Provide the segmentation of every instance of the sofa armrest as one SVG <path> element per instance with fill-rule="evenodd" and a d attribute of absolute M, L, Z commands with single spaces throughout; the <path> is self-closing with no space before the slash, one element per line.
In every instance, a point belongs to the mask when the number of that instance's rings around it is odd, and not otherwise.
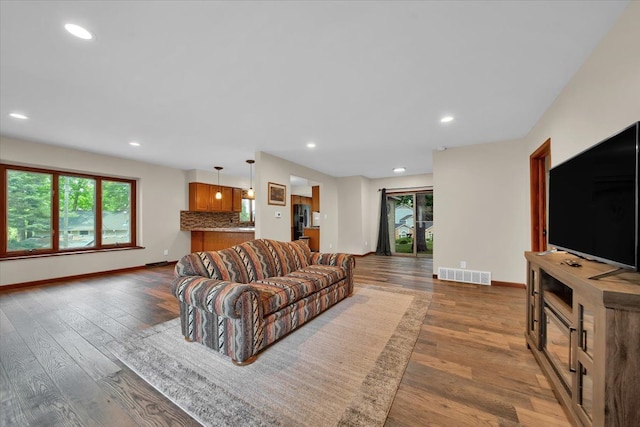
<path fill-rule="evenodd" d="M 320 253 L 314 252 L 311 256 L 311 264 L 319 265 L 323 265 L 338 266 L 344 268 L 347 274 L 347 275 L 351 276 L 355 267 L 355 258 L 352 254 L 340 253 Z"/>
<path fill-rule="evenodd" d="M 177 276 L 171 284 L 171 291 L 178 300 L 186 304 L 226 318 L 237 319 L 241 318 L 243 312 L 247 312 L 246 308 L 250 308 L 249 312 L 259 313 L 262 309 L 258 293 L 250 285 L 208 278 L 200 276 Z M 245 307 L 248 303 L 252 307 Z"/>

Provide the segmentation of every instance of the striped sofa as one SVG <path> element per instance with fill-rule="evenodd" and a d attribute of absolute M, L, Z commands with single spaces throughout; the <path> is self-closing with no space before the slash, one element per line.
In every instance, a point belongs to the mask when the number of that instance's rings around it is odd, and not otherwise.
<path fill-rule="evenodd" d="M 353 289 L 354 256 L 347 254 L 333 254 L 311 253 L 306 243 L 300 241 L 288 242 L 259 239 L 240 244 L 220 251 L 191 253 L 181 258 L 175 266 L 175 277 L 170 288 L 179 301 L 182 330 L 185 339 L 198 342 L 228 356 L 237 364 L 247 364 L 254 361 L 258 352 L 351 294 Z"/>

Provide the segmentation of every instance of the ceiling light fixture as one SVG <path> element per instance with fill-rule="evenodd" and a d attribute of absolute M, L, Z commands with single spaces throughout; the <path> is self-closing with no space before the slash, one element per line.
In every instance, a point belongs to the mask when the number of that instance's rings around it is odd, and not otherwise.
<path fill-rule="evenodd" d="M 315 148 L 316 146 L 317 145 L 313 142 L 308 142 L 306 146 L 309 148 Z"/>
<path fill-rule="evenodd" d="M 253 164 L 256 162 L 253 160 L 246 160 L 246 164 L 247 162 L 250 166 L 250 187 L 247 193 L 248 197 L 250 198 L 254 198 L 255 194 L 252 184 L 252 176 Z"/>
<path fill-rule="evenodd" d="M 139 147 L 141 144 L 140 143 L 135 141 L 131 141 L 130 143 L 129 141 L 129 145 L 136 147 Z"/>
<path fill-rule="evenodd" d="M 93 39 L 93 36 L 89 31 L 82 27 L 75 24 L 65 24 L 64 28 L 71 34 L 75 36 L 84 40 L 89 40 Z"/>
<path fill-rule="evenodd" d="M 393 169 L 393 172 L 396 173 L 402 173 L 406 171 L 406 168 L 404 167 L 397 167 Z"/>
<path fill-rule="evenodd" d="M 454 120 L 455 119 L 451 116 L 444 116 L 446 117 L 442 117 L 440 121 L 442 123 L 448 123 Z"/>
<path fill-rule="evenodd" d="M 218 173 L 218 190 L 215 195 L 215 197 L 218 201 L 219 200 L 222 198 L 222 194 L 220 190 L 220 170 L 224 169 L 222 168 L 224 167 L 216 166 L 213 168 L 216 169 Z"/>
<path fill-rule="evenodd" d="M 25 115 L 20 113 L 17 113 L 13 112 L 15 113 L 10 113 L 9 116 L 16 119 L 22 120 L 26 120 L 29 118 Z"/>

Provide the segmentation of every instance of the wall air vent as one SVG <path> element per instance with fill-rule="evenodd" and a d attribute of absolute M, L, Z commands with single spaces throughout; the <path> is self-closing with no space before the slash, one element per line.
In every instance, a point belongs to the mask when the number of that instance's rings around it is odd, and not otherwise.
<path fill-rule="evenodd" d="M 466 269 L 450 268 L 438 267 L 438 279 L 443 280 L 485 285 L 491 285 L 491 272 L 485 271 L 468 270 Z"/>

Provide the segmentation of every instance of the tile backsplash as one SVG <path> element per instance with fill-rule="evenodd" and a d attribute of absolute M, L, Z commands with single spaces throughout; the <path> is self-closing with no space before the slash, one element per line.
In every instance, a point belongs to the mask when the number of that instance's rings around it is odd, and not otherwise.
<path fill-rule="evenodd" d="M 253 223 L 249 222 L 241 222 L 239 218 L 240 214 L 236 212 L 207 212 L 185 211 L 180 211 L 180 229 L 188 231 L 197 228 L 213 228 L 236 227 L 244 227 L 253 226 Z"/>

